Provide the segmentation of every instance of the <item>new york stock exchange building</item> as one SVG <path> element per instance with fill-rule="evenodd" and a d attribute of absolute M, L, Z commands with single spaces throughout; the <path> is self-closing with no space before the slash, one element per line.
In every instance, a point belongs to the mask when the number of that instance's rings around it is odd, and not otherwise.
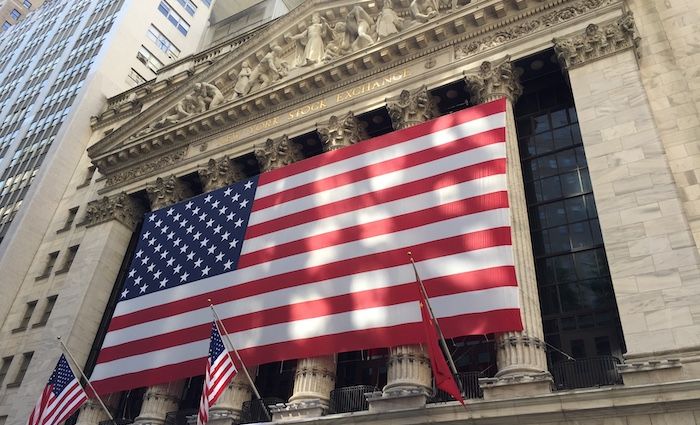
<path fill-rule="evenodd" d="M 417 202 L 428 191 L 446 199 L 455 196 L 443 180 L 483 178 L 438 175 L 423 182 L 425 170 L 471 157 L 443 149 L 421 156 L 419 149 L 391 159 L 392 143 L 429 139 L 457 119 L 483 120 L 497 104 L 503 117 L 507 221 L 515 275 L 514 304 L 522 330 L 509 332 L 498 314 L 485 328 L 465 316 L 461 325 L 472 331 L 446 338 L 467 408 L 434 387 L 427 351 L 419 344 L 359 347 L 353 334 L 337 346 L 356 348 L 328 354 L 329 338 L 314 341 L 318 355 L 302 357 L 262 344 L 246 364 L 262 399 L 257 399 L 243 372 L 237 375 L 211 411 L 211 424 L 282 422 L 397 424 L 450 423 L 501 424 L 700 424 L 700 161 L 698 7 L 692 0 L 476 0 L 468 1 L 310 0 L 278 19 L 239 36 L 222 37 L 201 52 L 161 69 L 157 78 L 110 99 L 101 114 L 92 120 L 93 139 L 62 205 L 85 204 L 83 222 L 60 236 L 80 245 L 52 313 L 62 321 L 64 339 L 88 374 L 106 376 L 100 364 L 137 359 L 149 350 L 172 346 L 185 330 L 145 337 L 119 351 L 120 338 L 136 323 L 119 307 L 120 301 L 161 286 L 176 292 L 161 276 L 183 277 L 175 262 L 136 281 L 133 264 L 150 265 L 147 255 L 169 257 L 160 247 L 146 255 L 148 217 L 176 218 L 161 238 L 197 246 L 214 268 L 228 259 L 191 232 L 178 214 L 204 198 L 221 200 L 257 181 L 256 203 L 268 201 L 269 223 L 249 222 L 238 271 L 257 260 L 261 268 L 274 262 L 245 252 L 248 240 L 269 230 L 290 240 L 315 218 L 322 228 L 299 244 L 255 245 L 276 259 L 395 232 L 395 250 L 413 252 L 419 267 L 431 245 L 415 236 L 426 218 Z M 117 422 L 159 425 L 193 423 L 202 389 L 203 366 L 155 383 L 150 373 L 130 373 L 131 384 L 103 395 Z M 331 315 L 372 306 L 369 295 L 350 306 L 306 303 L 304 309 L 245 311 L 264 327 L 306 318 L 305 314 Z M 347 208 L 357 232 L 326 237 L 323 216 L 332 208 Z M 386 196 L 397 201 L 397 214 L 412 215 L 404 221 L 359 210 L 368 197 Z M 95 425 L 107 419 L 97 402 L 89 401 L 80 411 L 76 423 Z M 353 260 L 353 252 L 335 266 L 339 277 L 366 270 L 371 259 Z M 339 201 L 309 213 L 300 204 L 320 191 Z M 373 163 L 361 173 L 345 170 L 360 151 Z M 366 197 L 344 191 L 344 185 L 366 180 L 372 192 Z M 230 243 L 237 220 L 212 231 Z M 312 288 L 295 294 L 303 302 L 324 296 Z M 195 213 L 187 219 L 204 228 L 209 218 Z M 265 197 L 275 184 L 297 188 Z M 269 288 L 285 288 L 272 275 L 263 277 Z M 283 220 L 273 215 L 286 207 L 298 209 Z M 243 341 L 245 331 L 230 330 L 233 340 Z M 96 169 L 95 177 L 83 185 L 88 167 Z M 173 309 L 189 301 L 171 295 Z M 449 316 L 435 299 L 436 317 Z M 484 297 L 483 310 L 501 308 Z M 467 211 L 472 193 L 457 202 Z M 466 159 L 454 169 L 475 170 Z M 45 349 L 48 365 L 58 352 Z M 193 269 L 207 275 L 192 256 Z M 163 348 L 164 357 L 182 355 Z M 248 208 L 247 200 L 228 208 Z M 380 290 L 365 280 L 367 292 Z"/>

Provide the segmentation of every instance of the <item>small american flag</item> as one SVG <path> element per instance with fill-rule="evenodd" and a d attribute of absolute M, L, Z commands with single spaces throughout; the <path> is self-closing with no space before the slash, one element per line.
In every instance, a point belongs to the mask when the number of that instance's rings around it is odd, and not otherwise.
<path fill-rule="evenodd" d="M 61 356 L 50 378 L 28 420 L 28 425 L 53 425 L 58 424 L 64 421 L 84 403 L 88 398 L 85 392 L 72 371 L 64 355 Z"/>
<path fill-rule="evenodd" d="M 208 361 L 206 365 L 206 370 L 203 390 L 200 403 L 197 425 L 202 425 L 206 424 L 209 418 L 209 409 L 218 399 L 237 372 L 236 368 L 230 356 L 223 343 L 215 321 L 212 325 Z"/>

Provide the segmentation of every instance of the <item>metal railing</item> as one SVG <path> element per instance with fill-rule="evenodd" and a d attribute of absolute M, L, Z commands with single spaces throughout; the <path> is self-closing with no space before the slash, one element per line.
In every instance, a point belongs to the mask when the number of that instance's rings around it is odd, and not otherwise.
<path fill-rule="evenodd" d="M 479 378 L 486 377 L 482 372 L 460 372 L 456 375 L 456 379 L 462 390 L 462 394 L 465 399 L 478 399 L 483 398 L 483 392 L 479 384 Z M 428 403 L 446 402 L 455 400 L 448 394 L 441 390 L 436 390 L 435 394 L 427 400 Z"/>
<path fill-rule="evenodd" d="M 188 423 L 187 416 L 197 415 L 198 411 L 197 409 L 183 409 L 185 410 L 180 410 L 172 412 L 167 412 L 165 419 L 165 425 L 187 425 Z"/>
<path fill-rule="evenodd" d="M 273 397 L 269 397 L 267 398 L 250 400 L 243 403 L 241 413 L 240 424 L 256 423 L 263 422 L 270 422 L 272 416 L 268 407 L 268 406 L 286 402 L 279 398 Z"/>
<path fill-rule="evenodd" d="M 596 357 L 562 361 L 550 367 L 550 372 L 553 378 L 556 390 L 567 390 L 572 389 L 616 385 L 623 383 L 621 374 L 617 371 L 617 365 L 621 363 L 618 358 L 611 356 L 600 356 Z"/>
<path fill-rule="evenodd" d="M 330 402 L 329 413 L 343 413 L 361 411 L 369 409 L 369 405 L 365 397 L 365 393 L 375 392 L 379 388 L 369 385 L 355 385 L 357 386 L 343 387 L 334 389 L 330 394 Z"/>

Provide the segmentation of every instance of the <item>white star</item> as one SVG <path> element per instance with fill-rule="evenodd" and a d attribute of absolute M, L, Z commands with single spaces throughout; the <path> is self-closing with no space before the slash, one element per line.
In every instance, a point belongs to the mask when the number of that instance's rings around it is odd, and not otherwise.
<path fill-rule="evenodd" d="M 168 281 L 168 280 L 169 279 L 165 278 L 164 279 L 160 281 L 160 285 L 158 285 L 162 288 L 166 286 Z"/>
<path fill-rule="evenodd" d="M 147 288 L 149 287 L 147 286 L 149 285 L 145 284 L 144 285 L 140 287 L 140 293 L 145 293 Z"/>
<path fill-rule="evenodd" d="M 238 201 L 239 197 L 240 199 L 240 194 L 236 193 L 232 198 L 233 201 Z"/>
<path fill-rule="evenodd" d="M 192 205 L 193 207 L 193 202 L 191 201 L 189 202 L 185 205 L 186 210 L 187 209 L 191 209 Z"/>
<path fill-rule="evenodd" d="M 227 231 L 221 235 L 222 240 L 228 240 L 229 236 L 230 236 L 230 232 Z"/>
<path fill-rule="evenodd" d="M 223 207 L 219 209 L 219 214 L 221 215 L 225 214 L 228 208 L 226 207 L 228 206 L 223 206 Z"/>
<path fill-rule="evenodd" d="M 206 222 L 206 227 L 208 228 L 212 226 L 214 222 L 214 221 L 215 220 L 211 219 Z"/>
<path fill-rule="evenodd" d="M 229 247 L 232 248 L 233 248 L 237 247 L 238 241 L 239 240 L 235 239 L 233 240 L 229 243 Z"/>
<path fill-rule="evenodd" d="M 224 195 L 226 196 L 230 196 L 231 192 L 232 192 L 232 188 L 230 187 L 229 187 L 224 191 Z"/>
<path fill-rule="evenodd" d="M 180 246 L 180 251 L 181 253 L 185 253 L 189 248 L 186 244 L 181 247 Z"/>
<path fill-rule="evenodd" d="M 137 286 L 141 283 L 142 277 L 141 278 L 140 276 L 136 278 L 134 282 L 134 285 Z"/>
<path fill-rule="evenodd" d="M 228 261 L 224 263 L 224 269 L 226 270 L 230 270 L 232 268 L 232 264 L 233 264 L 231 260 L 228 260 Z"/>
<path fill-rule="evenodd" d="M 214 245 L 211 246 L 207 249 L 209 250 L 207 250 L 210 255 L 214 253 L 216 248 Z"/>
<path fill-rule="evenodd" d="M 216 262 L 219 262 L 223 260 L 224 254 L 223 252 L 222 252 L 217 255 L 216 255 L 215 259 L 216 257 Z"/>
<path fill-rule="evenodd" d="M 157 240 L 155 238 L 151 238 L 148 242 L 149 246 L 153 246 Z"/>
<path fill-rule="evenodd" d="M 209 242 L 208 238 L 204 238 L 201 242 L 200 240 L 200 246 L 202 247 L 206 247 Z"/>
<path fill-rule="evenodd" d="M 193 235 L 193 239 L 198 241 L 201 236 L 201 232 L 197 231 L 199 232 L 197 232 Z"/>
<path fill-rule="evenodd" d="M 192 226 L 190 226 L 186 229 L 186 233 L 188 234 L 192 233 L 193 229 L 194 231 L 194 226 L 190 225 Z"/>
<path fill-rule="evenodd" d="M 180 213 L 176 214 L 173 218 L 175 222 L 176 220 L 176 222 L 180 220 L 181 216 L 181 214 Z"/>
<path fill-rule="evenodd" d="M 217 209 L 220 203 L 220 202 L 221 201 L 217 200 L 216 201 L 212 203 L 212 208 Z"/>
<path fill-rule="evenodd" d="M 153 263 L 151 263 L 147 268 L 148 272 L 153 272 L 154 268 L 155 268 L 155 264 Z"/>
<path fill-rule="evenodd" d="M 154 221 L 156 217 L 156 214 L 151 214 L 149 217 L 149 221 Z"/>
<path fill-rule="evenodd" d="M 131 269 L 129 272 L 128 276 L 129 278 L 133 278 L 136 272 L 136 270 L 135 269 Z"/>
<path fill-rule="evenodd" d="M 169 226 L 165 225 L 167 226 L 164 226 L 161 230 L 162 234 L 164 234 L 169 230 Z"/>
<path fill-rule="evenodd" d="M 198 215 L 200 210 L 200 207 L 199 206 L 197 207 L 196 208 L 192 210 L 192 214 L 194 215 Z"/>
<path fill-rule="evenodd" d="M 193 260 L 195 254 L 193 250 L 192 252 L 188 253 L 186 258 L 190 261 Z"/>
<path fill-rule="evenodd" d="M 189 276 L 189 273 L 185 272 L 180 278 L 182 282 L 186 281 Z"/>
<path fill-rule="evenodd" d="M 143 240 L 147 240 L 150 236 L 150 231 L 148 231 L 144 233 L 142 238 Z"/>
<path fill-rule="evenodd" d="M 162 250 L 162 246 L 163 245 L 159 244 L 155 247 L 154 246 L 154 251 L 156 252 L 160 252 L 161 248 Z"/>
<path fill-rule="evenodd" d="M 169 252 L 166 250 L 167 251 L 163 251 L 160 255 L 161 259 L 164 259 L 169 256 Z"/>
<path fill-rule="evenodd" d="M 170 216 L 173 214 L 174 210 L 175 209 L 171 208 L 167 210 L 167 215 Z"/>
<path fill-rule="evenodd" d="M 244 188 L 246 189 L 250 189 L 252 187 L 253 183 L 252 181 L 249 181 L 245 183 Z"/>
<path fill-rule="evenodd" d="M 163 223 L 162 220 L 159 219 L 155 224 L 156 227 L 160 227 L 162 224 Z"/>
<path fill-rule="evenodd" d="M 142 265 L 144 265 L 148 263 L 150 261 L 149 257 L 145 257 L 140 261 L 142 261 Z"/>
<path fill-rule="evenodd" d="M 210 203 L 212 199 L 212 195 L 210 194 L 208 195 L 204 198 L 204 199 L 206 203 Z"/>
<path fill-rule="evenodd" d="M 135 254 L 136 258 L 140 258 L 143 254 L 144 252 L 143 250 L 139 250 L 136 254 L 136 256 Z"/>
<path fill-rule="evenodd" d="M 241 227 L 243 222 L 243 220 L 239 218 L 238 220 L 234 222 L 236 228 Z"/>
<path fill-rule="evenodd" d="M 153 275 L 154 279 L 159 279 L 162 273 L 162 272 L 163 271 L 159 270 Z"/>
<path fill-rule="evenodd" d="M 235 213 L 229 213 L 226 217 L 227 221 L 229 221 L 233 220 L 233 219 L 235 215 Z"/>
<path fill-rule="evenodd" d="M 172 257 L 168 259 L 166 263 L 168 267 L 172 267 L 172 266 L 174 263 L 175 259 Z"/>
<path fill-rule="evenodd" d="M 175 235 L 175 232 L 171 231 L 167 236 L 168 241 L 169 240 L 172 240 Z"/>
<path fill-rule="evenodd" d="M 175 274 L 179 274 L 180 271 L 182 267 L 179 263 L 173 270 Z"/>
<path fill-rule="evenodd" d="M 249 201 L 246 199 L 244 199 L 240 204 L 240 208 L 245 208 L 247 205 Z"/>
<path fill-rule="evenodd" d="M 202 276 L 206 276 L 210 273 L 208 272 L 212 269 L 208 266 L 203 269 L 202 269 L 201 273 L 202 271 Z"/>
<path fill-rule="evenodd" d="M 218 226 L 213 229 L 213 233 L 216 234 L 220 233 L 221 229 L 222 231 L 222 226 L 220 225 L 216 225 Z"/>
<path fill-rule="evenodd" d="M 208 214 L 206 213 L 202 213 L 199 217 L 199 221 L 204 221 L 207 217 Z"/>
<path fill-rule="evenodd" d="M 199 258 L 194 262 L 194 266 L 197 268 L 200 268 L 203 261 L 201 258 Z"/>
<path fill-rule="evenodd" d="M 128 294 L 129 293 L 128 289 L 124 289 L 121 294 L 121 298 L 125 298 Z"/>
<path fill-rule="evenodd" d="M 180 228 L 182 228 L 186 226 L 188 222 L 188 220 L 187 219 L 183 219 L 180 223 Z"/>
<path fill-rule="evenodd" d="M 173 241 L 173 245 L 175 246 L 179 246 L 182 240 L 179 237 Z"/>

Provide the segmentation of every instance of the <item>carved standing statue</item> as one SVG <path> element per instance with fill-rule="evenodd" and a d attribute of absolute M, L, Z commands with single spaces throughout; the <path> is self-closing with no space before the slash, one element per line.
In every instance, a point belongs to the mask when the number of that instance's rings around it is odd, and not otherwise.
<path fill-rule="evenodd" d="M 288 37 L 287 39 L 295 41 L 297 45 L 296 64 L 297 68 L 321 63 L 325 52 L 325 44 L 324 40 L 330 31 L 330 29 L 326 21 L 321 17 L 319 13 L 312 14 L 312 23 L 302 33 Z"/>
<path fill-rule="evenodd" d="M 345 36 L 342 47 L 343 50 L 348 50 L 357 51 L 374 43 L 374 39 L 372 35 L 374 28 L 374 22 L 370 15 L 360 6 L 354 6 L 346 18 L 346 27 Z"/>
<path fill-rule="evenodd" d="M 383 6 L 376 20 L 376 32 L 378 41 L 400 32 L 404 26 L 404 21 L 393 9 L 393 5 L 392 0 L 384 0 Z"/>
<path fill-rule="evenodd" d="M 345 37 L 346 30 L 346 26 L 345 22 L 337 22 L 332 30 L 332 39 L 327 45 L 323 57 L 323 62 L 329 62 L 349 52 L 349 50 L 344 50 L 343 46 Z"/>
<path fill-rule="evenodd" d="M 241 68 L 236 77 L 236 82 L 233 90 L 234 92 L 232 99 L 233 100 L 239 97 L 242 97 L 246 95 L 251 74 L 252 70 L 248 61 L 244 60 L 242 63 Z"/>
<path fill-rule="evenodd" d="M 412 0 L 409 7 L 410 12 L 415 22 L 424 23 L 433 18 L 437 16 L 439 8 L 436 0 Z"/>
<path fill-rule="evenodd" d="M 280 58 L 282 49 L 276 42 L 271 45 L 271 51 L 266 54 L 255 67 L 252 71 L 245 92 L 247 93 L 254 89 L 261 89 L 265 88 L 275 81 L 287 75 L 288 71 L 288 64 Z"/>

